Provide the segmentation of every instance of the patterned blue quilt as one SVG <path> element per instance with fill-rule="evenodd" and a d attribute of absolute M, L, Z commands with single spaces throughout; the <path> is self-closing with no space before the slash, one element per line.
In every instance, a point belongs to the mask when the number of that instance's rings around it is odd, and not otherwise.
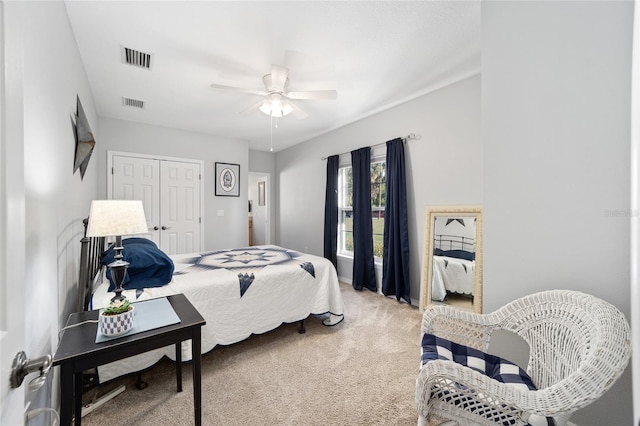
<path fill-rule="evenodd" d="M 201 253 L 191 258 L 185 259 L 181 262 L 193 265 L 174 273 L 174 275 L 181 275 L 201 271 L 220 269 L 226 269 L 237 273 L 239 284 L 240 296 L 242 297 L 254 281 L 255 277 L 264 267 L 272 265 L 286 265 L 297 264 L 315 279 L 315 269 L 313 263 L 296 259 L 303 255 L 299 252 L 279 247 L 244 247 L 235 249 L 227 249 Z"/>

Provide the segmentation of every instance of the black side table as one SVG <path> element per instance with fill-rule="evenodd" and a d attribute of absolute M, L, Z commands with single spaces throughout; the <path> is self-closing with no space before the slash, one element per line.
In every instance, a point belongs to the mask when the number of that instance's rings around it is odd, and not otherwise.
<path fill-rule="evenodd" d="M 61 385 L 61 426 L 71 425 L 72 415 L 75 408 L 75 426 L 81 425 L 82 394 L 82 375 L 83 371 L 108 363 L 166 346 L 174 344 L 176 351 L 177 392 L 182 392 L 182 374 L 181 341 L 192 339 L 192 357 L 195 425 L 201 426 L 201 328 L 205 323 L 204 319 L 182 293 L 166 297 L 179 318 L 179 323 L 95 344 L 98 323 L 90 323 L 65 330 L 53 359 L 53 366 L 59 365 L 61 369 L 60 379 Z M 97 320 L 99 310 L 71 314 L 67 322 L 67 326 L 89 320 Z"/>

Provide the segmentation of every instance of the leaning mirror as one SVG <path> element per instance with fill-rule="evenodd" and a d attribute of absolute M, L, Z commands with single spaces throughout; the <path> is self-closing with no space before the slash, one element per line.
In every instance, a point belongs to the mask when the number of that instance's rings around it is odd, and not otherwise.
<path fill-rule="evenodd" d="M 420 300 L 420 308 L 424 309 L 431 304 L 448 304 L 479 313 L 482 313 L 482 217 L 481 208 L 477 206 L 456 206 L 454 207 L 431 207 L 426 210 L 424 234 L 425 238 Z"/>

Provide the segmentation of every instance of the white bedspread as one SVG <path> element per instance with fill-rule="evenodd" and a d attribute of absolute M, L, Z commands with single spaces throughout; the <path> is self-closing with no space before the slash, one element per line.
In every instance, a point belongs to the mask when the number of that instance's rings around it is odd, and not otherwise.
<path fill-rule="evenodd" d="M 260 334 L 274 329 L 283 323 L 295 322 L 306 318 L 311 314 L 327 314 L 325 324 L 332 325 L 342 320 L 344 311 L 336 270 L 327 259 L 274 246 L 255 246 L 246 248 L 211 252 L 205 255 L 191 254 L 171 256 L 175 266 L 173 280 L 165 286 L 146 289 L 136 298 L 136 290 L 128 290 L 123 293 L 130 301 L 150 299 L 183 292 L 207 322 L 202 331 L 202 353 L 206 353 L 219 344 L 227 345 L 241 341 L 253 334 Z M 165 355 L 175 360 L 174 345 L 152 351 L 99 367 L 99 377 L 101 382 L 126 374 L 139 371 L 153 365 Z M 97 309 L 108 305 L 113 293 L 107 293 L 108 283 L 107 279 L 95 291 L 92 301 L 92 308 Z M 185 362 L 191 359 L 191 341 L 182 344 L 182 358 Z M 242 296 L 239 274 L 244 276 L 245 288 Z"/>
<path fill-rule="evenodd" d="M 461 259 L 444 256 L 433 256 L 432 300 L 439 301 L 444 301 L 447 291 L 460 294 L 469 295 L 473 295 L 475 279 L 475 262 Z"/>

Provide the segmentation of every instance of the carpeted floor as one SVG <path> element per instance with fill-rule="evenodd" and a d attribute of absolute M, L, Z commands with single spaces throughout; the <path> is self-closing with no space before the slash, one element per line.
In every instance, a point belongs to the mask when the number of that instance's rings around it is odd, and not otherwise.
<path fill-rule="evenodd" d="M 345 307 L 345 320 L 337 326 L 327 328 L 321 324 L 322 316 L 313 316 L 305 320 L 307 334 L 297 334 L 298 324 L 285 324 L 272 332 L 253 336 L 242 342 L 228 346 L 219 346 L 202 357 L 202 425 L 417 425 L 414 397 L 415 382 L 419 368 L 421 312 L 415 307 L 368 291 L 356 292 L 349 284 L 341 284 Z M 85 402 L 124 384 L 127 390 L 83 418 L 83 425 L 193 425 L 193 402 L 191 364 L 183 365 L 183 392 L 176 394 L 175 371 L 173 364 L 165 359 L 143 374 L 143 379 L 149 386 L 142 391 L 134 387 L 135 375 L 123 377 L 95 388 L 84 395 Z"/>

